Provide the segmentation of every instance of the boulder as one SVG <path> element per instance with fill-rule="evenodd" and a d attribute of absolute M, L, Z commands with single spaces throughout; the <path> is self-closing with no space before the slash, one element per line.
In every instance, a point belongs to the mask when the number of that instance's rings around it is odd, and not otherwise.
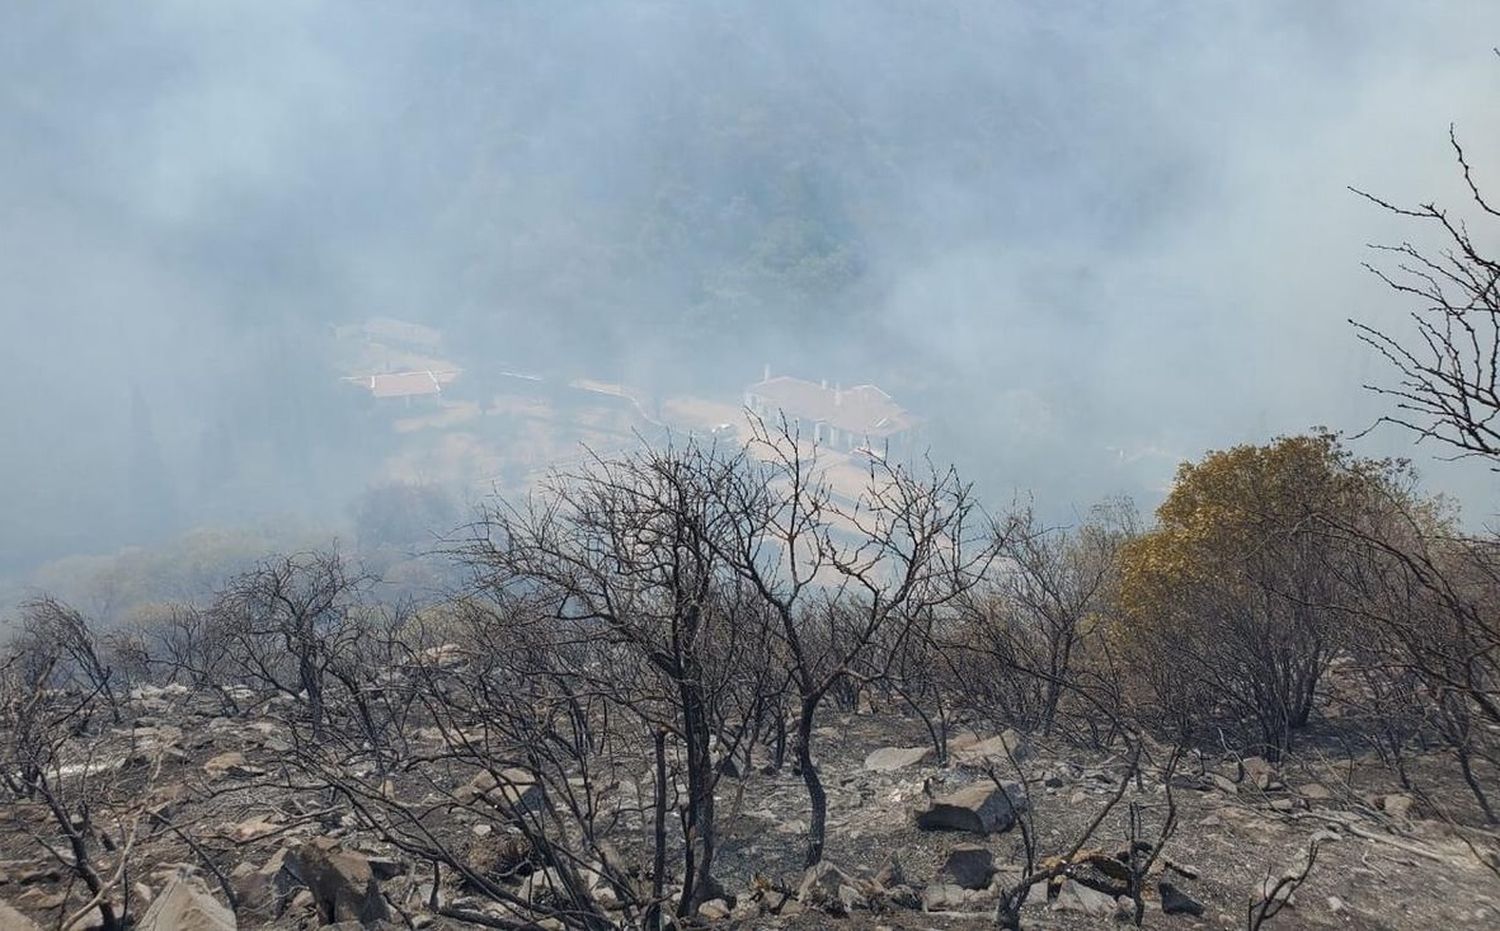
<path fill-rule="evenodd" d="M 1204 905 L 1187 894 L 1168 881 L 1161 881 L 1158 887 L 1161 903 L 1161 907 L 1164 914 L 1184 914 L 1196 916 L 1202 916 L 1204 912 Z"/>
<path fill-rule="evenodd" d="M 1065 879 L 1052 903 L 1052 908 L 1057 911 L 1078 913 L 1098 917 L 1106 917 L 1113 916 L 1118 908 L 1115 897 L 1091 888 L 1071 879 Z"/>
<path fill-rule="evenodd" d="M 996 871 L 991 851 L 984 847 L 972 844 L 963 844 L 952 849 L 941 867 L 940 878 L 968 890 L 985 889 Z"/>
<path fill-rule="evenodd" d="M 976 783 L 952 793 L 932 799 L 927 807 L 916 814 L 916 827 L 925 830 L 951 830 L 982 834 L 1002 833 L 1015 825 L 1018 813 L 1027 809 L 1027 798 L 1023 787 L 1017 783 L 1008 783 L 1003 787 L 985 783 Z"/>
<path fill-rule="evenodd" d="M 237 924 L 234 912 L 213 898 L 201 881 L 187 876 L 179 875 L 170 882 L 160 895 L 155 898 L 136 927 L 140 931 L 235 931 Z"/>
<path fill-rule="evenodd" d="M 377 880 L 367 858 L 362 854 L 344 850 L 332 838 L 318 838 L 290 850 L 286 859 L 286 866 L 310 891 L 325 924 L 351 918 L 366 924 L 389 917 L 387 906 L 380 894 Z"/>
<path fill-rule="evenodd" d="M 3 901 L 0 901 L 0 931 L 41 931 L 40 926 L 19 911 Z"/>
<path fill-rule="evenodd" d="M 879 772 L 891 772 L 924 762 L 933 756 L 933 747 L 885 747 L 872 751 L 864 761 L 864 769 Z"/>

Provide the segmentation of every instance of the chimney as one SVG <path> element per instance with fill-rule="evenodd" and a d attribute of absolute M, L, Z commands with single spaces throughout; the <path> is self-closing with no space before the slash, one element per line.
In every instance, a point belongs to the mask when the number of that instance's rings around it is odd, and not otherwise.
<path fill-rule="evenodd" d="M 771 366 L 768 362 L 763 365 L 763 381 L 769 381 L 771 377 Z"/>

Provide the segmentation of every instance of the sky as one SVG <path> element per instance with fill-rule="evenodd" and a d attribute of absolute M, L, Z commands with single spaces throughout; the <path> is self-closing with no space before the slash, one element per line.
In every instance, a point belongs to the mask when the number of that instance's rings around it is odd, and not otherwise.
<path fill-rule="evenodd" d="M 1500 5 L 1477 0 L 1298 2 L 894 2 L 284 2 L 22 3 L 0 6 L 0 438 L 0 573 L 207 525 L 344 514 L 367 480 L 358 425 L 350 426 L 322 354 L 330 326 L 385 315 L 440 327 L 469 371 L 492 365 L 619 380 L 655 392 L 730 398 L 766 366 L 806 377 L 880 383 L 932 422 L 936 456 L 954 459 L 994 499 L 1029 493 L 1059 512 L 1119 493 L 1154 507 L 1178 463 L 1210 449 L 1323 425 L 1358 433 L 1385 409 L 1362 385 L 1389 376 L 1346 323 L 1350 317 L 1399 330 L 1409 306 L 1361 269 L 1372 244 L 1427 235 L 1349 193 L 1351 184 L 1398 202 L 1465 202 L 1446 137 L 1453 123 L 1480 173 L 1499 182 Z M 1453 495 L 1476 522 L 1500 508 L 1494 476 L 1474 464 L 1450 464 L 1384 427 L 1354 443 L 1367 455 L 1411 455 L 1433 489 Z"/>

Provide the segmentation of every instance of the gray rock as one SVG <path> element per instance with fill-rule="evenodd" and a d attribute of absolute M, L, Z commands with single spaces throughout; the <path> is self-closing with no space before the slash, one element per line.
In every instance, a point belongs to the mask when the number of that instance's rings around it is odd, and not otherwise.
<path fill-rule="evenodd" d="M 386 904 L 379 892 L 378 882 L 367 858 L 362 854 L 343 850 L 332 838 L 318 838 L 289 850 L 285 865 L 310 891 L 324 922 L 329 923 L 350 918 L 366 923 L 382 920 L 390 916 Z"/>
<path fill-rule="evenodd" d="M 921 904 L 923 911 L 934 912 L 963 910 L 969 905 L 970 897 L 968 891 L 957 885 L 938 883 L 925 887 L 921 897 Z"/>
<path fill-rule="evenodd" d="M 831 862 L 824 860 L 809 868 L 805 873 L 798 889 L 797 899 L 805 906 L 837 911 L 843 908 L 840 896 L 840 888 L 844 886 L 852 886 L 855 880 Z"/>
<path fill-rule="evenodd" d="M 911 886 L 904 884 L 898 884 L 886 890 L 885 901 L 894 906 L 909 909 L 918 909 L 922 907 L 922 899 Z"/>
<path fill-rule="evenodd" d="M 1409 817 L 1414 801 L 1410 795 L 1396 793 L 1383 796 L 1380 806 L 1385 813 L 1395 819 L 1405 819 Z"/>
<path fill-rule="evenodd" d="M 864 760 L 864 769 L 879 772 L 891 772 L 921 763 L 932 757 L 934 752 L 932 747 L 885 747 L 872 751 Z"/>
<path fill-rule="evenodd" d="M 0 931 L 41 931 L 40 926 L 27 917 L 22 913 L 3 901 L 0 901 Z"/>
<path fill-rule="evenodd" d="M 1008 727 L 999 735 L 967 745 L 955 751 L 955 757 L 959 762 L 1007 764 L 1013 759 L 1017 762 L 1026 761 L 1031 755 L 1030 746 L 1018 732 Z"/>
<path fill-rule="evenodd" d="M 986 888 L 996 871 L 991 851 L 979 845 L 965 844 L 956 847 L 950 852 L 941 869 L 940 876 L 944 881 L 949 881 L 965 889 L 977 890 Z"/>
<path fill-rule="evenodd" d="M 1078 913 L 1098 917 L 1113 916 L 1118 908 L 1114 897 L 1084 885 L 1072 879 L 1065 879 L 1051 907 L 1057 911 Z"/>
<path fill-rule="evenodd" d="M 889 889 L 906 884 L 907 880 L 898 854 L 893 851 L 877 873 L 874 881 L 876 885 L 882 888 Z"/>
<path fill-rule="evenodd" d="M 977 783 L 952 793 L 932 799 L 928 806 L 916 814 L 916 827 L 925 830 L 951 830 L 982 834 L 1002 833 L 1015 825 L 1019 813 L 1027 809 L 1027 798 L 1023 787 L 1017 783 L 1006 783 L 1003 789 L 990 783 Z"/>
<path fill-rule="evenodd" d="M 1170 882 L 1162 881 L 1158 886 L 1163 914 L 1186 914 L 1200 917 L 1204 912 L 1204 906 Z"/>
<path fill-rule="evenodd" d="M 137 926 L 138 931 L 235 931 L 237 925 L 234 913 L 216 900 L 199 880 L 180 875 L 171 881 L 159 896 L 155 898 Z"/>

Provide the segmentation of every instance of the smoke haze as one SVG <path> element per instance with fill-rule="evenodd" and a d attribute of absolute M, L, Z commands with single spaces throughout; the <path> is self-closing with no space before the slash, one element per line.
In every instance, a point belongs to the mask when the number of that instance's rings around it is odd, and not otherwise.
<path fill-rule="evenodd" d="M 1360 268 L 1369 244 L 1421 235 L 1346 191 L 1350 184 L 1400 202 L 1466 200 L 1446 139 L 1453 122 L 1484 179 L 1500 187 L 1500 125 L 1495 122 L 1500 6 L 1489 2 L 955 2 L 8 3 L 0 12 L 0 434 L 0 574 L 23 574 L 60 557 L 152 544 L 200 526 L 350 525 L 361 493 L 392 478 L 393 427 L 341 378 L 362 374 L 338 328 L 385 317 L 432 327 L 442 339 L 429 353 L 464 372 L 456 387 L 514 372 L 630 385 L 648 399 L 696 396 L 731 405 L 763 368 L 846 384 L 876 382 L 928 421 L 934 457 L 956 460 L 994 501 L 1027 491 L 1055 515 L 1121 492 L 1153 507 L 1182 458 L 1319 424 L 1358 432 L 1385 408 L 1360 385 L 1388 374 L 1348 329 L 1347 316 L 1397 328 L 1408 306 Z M 1413 455 L 1433 489 L 1453 493 L 1476 523 L 1495 514 L 1495 482 L 1481 467 L 1440 463 L 1399 433 L 1379 429 L 1355 446 L 1361 453 Z M 458 500 L 491 478 L 479 465 L 457 479 L 420 456 L 401 474 L 449 481 Z M 427 433 L 430 449 L 451 447 L 454 434 Z"/>

